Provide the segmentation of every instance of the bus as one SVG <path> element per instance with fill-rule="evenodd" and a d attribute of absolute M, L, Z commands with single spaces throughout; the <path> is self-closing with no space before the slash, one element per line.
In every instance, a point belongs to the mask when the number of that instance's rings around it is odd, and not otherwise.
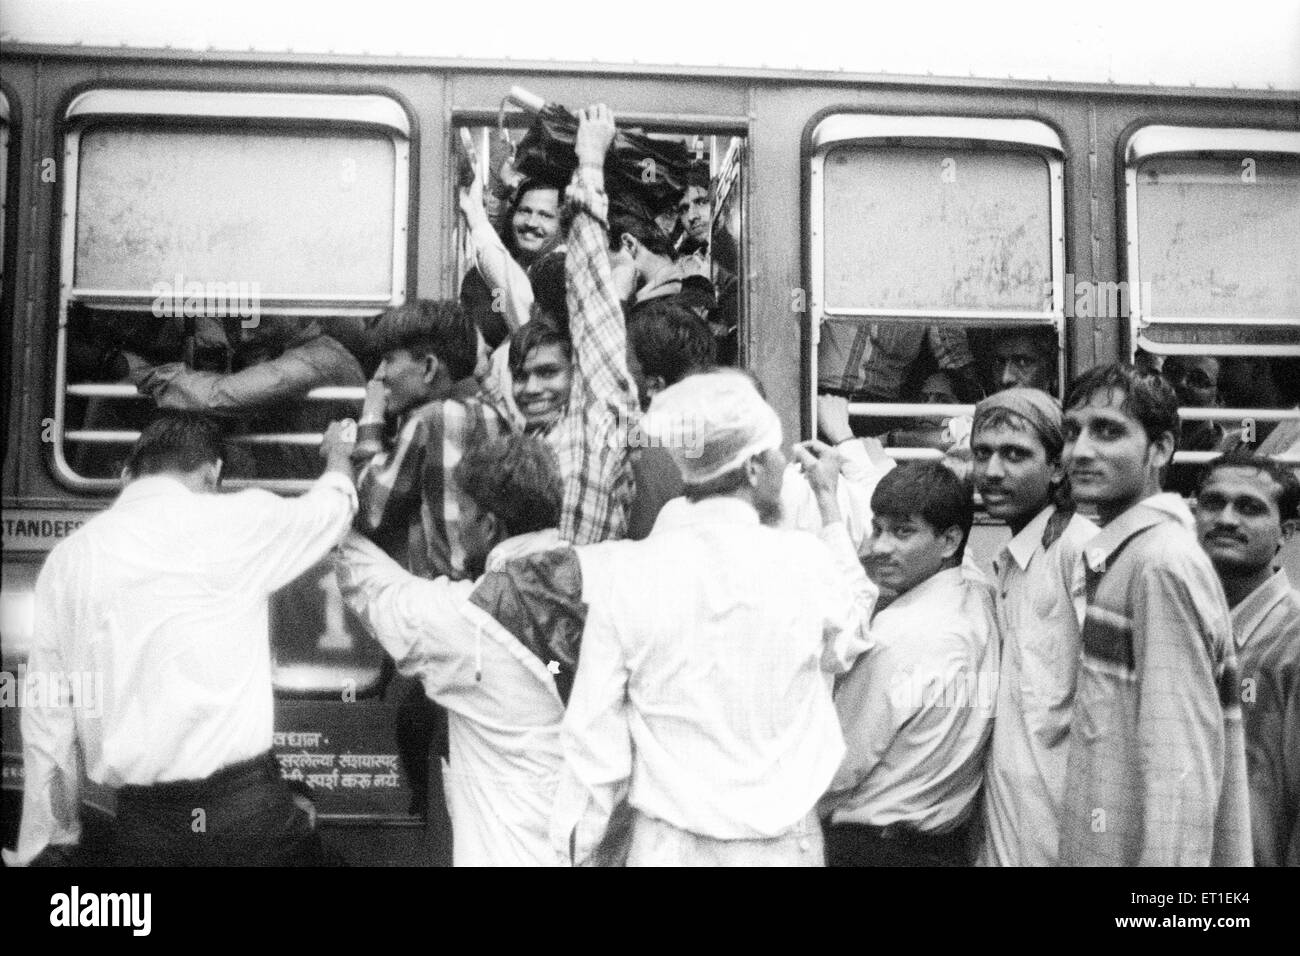
<path fill-rule="evenodd" d="M 531 117 L 505 100 L 512 86 L 571 108 L 606 101 L 623 125 L 684 144 L 711 172 L 712 234 L 735 248 L 738 362 L 758 374 L 789 436 L 813 437 L 818 394 L 844 394 L 859 431 L 884 436 L 897 459 L 941 455 L 925 435 L 969 412 L 1005 342 L 1031 341 L 1042 348 L 1057 395 L 1095 363 L 1126 359 L 1174 370 L 1208 396 L 1182 413 L 1207 448 L 1179 451 L 1177 468 L 1205 463 L 1225 436 L 1299 460 L 1300 373 L 1300 83 L 1287 53 L 1280 87 L 1118 82 L 1110 75 L 1062 80 L 749 65 L 678 66 L 532 61 L 410 53 L 288 51 L 272 42 L 193 49 L 145 38 L 77 43 L 32 29 L 0 41 L 0 182 L 3 186 L 4 548 L 0 617 L 4 675 L 4 845 L 14 846 L 23 780 L 17 706 L 33 622 L 33 585 L 48 550 L 113 499 L 125 453 L 154 404 L 124 373 L 123 352 L 225 372 L 309 335 L 328 335 L 374 371 L 365 333 L 379 313 L 415 298 L 455 298 L 466 264 L 456 203 L 457 161 L 465 138 L 479 145 L 484 168 L 506 132 L 518 139 Z M 381 650 L 346 610 L 327 562 L 279 593 L 272 609 L 277 752 L 283 773 L 311 798 L 326 838 L 354 864 L 446 864 L 450 851 L 438 763 L 409 745 L 408 682 L 393 676 Z M 295 405 L 238 417 L 229 486 L 259 486 L 293 495 L 309 484 L 323 421 L 359 410 L 362 388 L 322 380 Z M 111 834 L 112 795 L 88 789 L 84 817 L 91 849 Z M 971 541 L 986 561 L 1007 533 L 980 517 Z M 863 350 L 894 357 L 867 377 Z M 204 319 L 180 342 L 165 329 Z M 1284 559 L 1300 581 L 1300 552 L 1291 544 Z M 236 356 L 233 341 L 257 344 Z"/>

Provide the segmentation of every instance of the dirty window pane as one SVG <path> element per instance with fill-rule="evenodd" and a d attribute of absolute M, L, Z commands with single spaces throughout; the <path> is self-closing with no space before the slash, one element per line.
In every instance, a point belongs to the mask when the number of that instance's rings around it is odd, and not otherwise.
<path fill-rule="evenodd" d="M 827 308 L 981 309 L 1045 311 L 1051 286 L 1050 192 L 1047 162 L 1037 156 L 1000 151 L 893 147 L 832 149 L 824 166 L 825 294 Z"/>
<path fill-rule="evenodd" d="M 1300 157 L 1234 156 L 1205 157 L 1158 156 L 1142 162 L 1137 175 L 1138 246 L 1139 276 L 1152 316 L 1292 318 L 1300 309 L 1300 162 Z"/>
<path fill-rule="evenodd" d="M 375 133 L 200 131 L 110 127 L 88 130 L 80 139 L 74 284 L 85 290 L 146 291 L 182 276 L 185 282 L 255 282 L 262 299 L 284 294 L 390 296 L 392 284 L 395 156 L 391 139 Z"/>

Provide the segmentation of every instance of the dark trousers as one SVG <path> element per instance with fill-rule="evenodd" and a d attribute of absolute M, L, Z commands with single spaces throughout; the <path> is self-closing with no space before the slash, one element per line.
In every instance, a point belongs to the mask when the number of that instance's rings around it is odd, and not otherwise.
<path fill-rule="evenodd" d="M 295 804 L 273 755 L 269 753 L 231 766 L 201 780 L 123 787 L 118 792 L 118 820 L 115 857 L 120 866 L 311 866 L 327 864 L 322 843 L 305 813 Z"/>
<path fill-rule="evenodd" d="M 826 863 L 833 867 L 887 866 L 908 867 L 958 867 L 971 865 L 969 822 L 953 831 L 935 836 L 929 836 L 896 824 L 885 827 L 848 823 L 830 824 L 825 827 Z"/>

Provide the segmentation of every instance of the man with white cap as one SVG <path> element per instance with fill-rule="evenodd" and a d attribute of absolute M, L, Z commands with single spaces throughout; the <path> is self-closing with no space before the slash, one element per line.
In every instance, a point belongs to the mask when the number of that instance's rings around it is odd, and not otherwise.
<path fill-rule="evenodd" d="M 579 550 L 587 615 L 582 652 L 563 728 L 565 766 L 551 832 L 555 848 L 575 865 L 590 861 L 624 795 L 633 811 L 628 865 L 823 865 L 822 836 L 813 810 L 845 751 L 830 691 L 830 674 L 845 671 L 865 646 L 863 634 L 876 596 L 844 531 L 835 497 L 838 463 L 828 446 L 809 442 L 795 448 L 823 508 L 822 537 L 778 528 L 784 460 L 780 420 L 742 373 L 719 371 L 689 377 L 656 396 L 647 420 L 650 436 L 668 445 L 685 482 L 685 496 L 665 506 L 647 540 L 610 542 Z"/>

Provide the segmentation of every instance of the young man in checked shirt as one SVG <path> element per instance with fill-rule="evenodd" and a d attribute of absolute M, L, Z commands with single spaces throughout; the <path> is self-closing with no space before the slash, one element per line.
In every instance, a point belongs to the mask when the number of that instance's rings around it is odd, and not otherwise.
<path fill-rule="evenodd" d="M 390 448 L 379 453 L 364 466 L 357 481 L 361 503 L 358 526 L 413 573 L 424 578 L 446 576 L 456 580 L 479 575 L 483 569 L 470 567 L 460 537 L 464 500 L 451 475 L 466 451 L 509 431 L 507 412 L 474 378 L 479 339 L 471 318 L 455 303 L 421 300 L 386 312 L 379 321 L 378 336 L 383 358 L 371 384 L 383 387 L 385 420 L 396 434 Z"/>
<path fill-rule="evenodd" d="M 638 390 L 630 370 L 626 329 L 609 254 L 607 237 L 608 199 L 604 190 L 604 158 L 616 132 L 610 109 L 600 103 L 580 112 L 575 149 L 580 164 L 567 191 L 569 225 L 565 265 L 569 328 L 568 337 L 547 322 L 535 320 L 522 327 L 510 344 L 510 360 L 514 399 L 525 420 L 525 432 L 545 439 L 557 453 L 564 487 L 560 535 L 575 546 L 623 537 L 634 487 L 626 432 L 639 418 Z"/>
<path fill-rule="evenodd" d="M 1081 635 L 1082 650 L 1065 772 L 1059 862 L 1063 865 L 1162 866 L 1251 865 L 1251 851 L 1242 714 L 1230 617 L 1223 590 L 1208 557 L 1197 545 L 1192 516 L 1181 496 L 1161 492 L 1161 475 L 1172 457 L 1179 431 L 1176 395 L 1162 378 L 1142 374 L 1127 364 L 1094 367 L 1076 382 L 1066 402 L 1064 460 L 1076 501 L 1096 506 L 1103 530 L 1084 547 L 1087 608 Z"/>

